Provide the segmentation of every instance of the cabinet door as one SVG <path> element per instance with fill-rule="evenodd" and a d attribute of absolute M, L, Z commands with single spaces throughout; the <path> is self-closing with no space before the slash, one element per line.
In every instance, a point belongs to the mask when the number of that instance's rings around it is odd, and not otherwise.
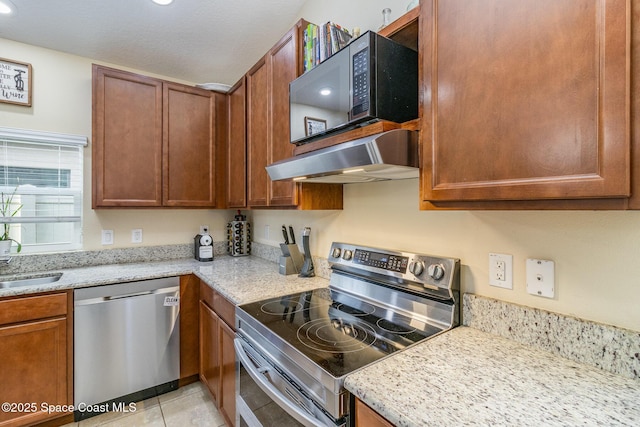
<path fill-rule="evenodd" d="M 132 206 L 146 207 L 161 206 L 162 199 L 162 81 L 147 77 L 94 65 L 93 70 L 93 94 L 92 203 L 92 207 L 109 207 Z"/>
<path fill-rule="evenodd" d="M 12 326 L 0 327 L 0 359 L 5 367 L 2 371 L 2 385 L 0 389 L 0 401 L 12 403 L 36 403 L 38 411 L 43 403 L 50 405 L 69 405 L 71 397 L 68 367 L 67 338 L 67 318 L 60 318 L 19 324 Z M 0 425 L 26 425 L 63 415 L 62 413 L 49 414 L 45 412 L 34 411 L 29 407 L 29 411 L 19 412 L 0 411 Z"/>
<path fill-rule="evenodd" d="M 218 404 L 220 412 L 224 417 L 227 424 L 233 426 L 235 422 L 236 407 L 235 402 L 236 378 L 235 373 L 235 352 L 234 343 L 235 333 L 231 327 L 227 325 L 223 320 L 218 321 L 219 329 L 218 334 L 219 340 L 220 356 L 220 394 Z"/>
<path fill-rule="evenodd" d="M 196 275 L 190 275 L 180 276 L 180 379 L 186 381 L 197 380 L 199 369 L 199 321 L 200 281 Z"/>
<path fill-rule="evenodd" d="M 234 85 L 229 92 L 228 117 L 229 124 L 228 129 L 228 150 L 227 173 L 227 206 L 230 208 L 244 208 L 247 204 L 246 198 L 247 190 L 247 153 L 245 120 L 246 108 L 246 86 L 244 77 Z"/>
<path fill-rule="evenodd" d="M 219 324 L 220 320 L 210 307 L 201 301 L 200 304 L 200 377 L 202 382 L 206 385 L 216 402 L 219 400 L 220 378 L 219 339 Z"/>
<path fill-rule="evenodd" d="M 265 56 L 246 74 L 247 94 L 247 129 L 248 169 L 247 173 L 248 183 L 248 206 L 268 206 L 268 199 L 269 178 L 265 168 L 268 164 L 269 130 L 269 101 L 268 64 Z"/>
<path fill-rule="evenodd" d="M 516 2 L 504 0 L 432 0 L 422 5 L 420 20 L 423 68 L 422 155 L 421 191 L 423 201 L 442 202 L 455 201 L 575 199 L 601 197 L 627 197 L 630 193 L 629 100 L 629 17 L 628 2 L 624 0 L 601 1 L 591 0 L 524 0 Z"/>
<path fill-rule="evenodd" d="M 269 142 L 269 164 L 292 156 L 294 145 L 290 143 L 289 83 L 298 77 L 298 29 L 294 26 L 267 55 L 270 71 L 270 122 L 271 126 Z M 269 206 L 295 206 L 297 202 L 296 184 L 293 180 L 279 181 L 269 181 L 270 185 L 269 200 Z"/>
<path fill-rule="evenodd" d="M 164 84 L 163 135 L 163 205 L 168 206 L 197 207 L 215 207 L 216 203 L 215 182 L 215 96 L 211 91 L 165 82 Z"/>

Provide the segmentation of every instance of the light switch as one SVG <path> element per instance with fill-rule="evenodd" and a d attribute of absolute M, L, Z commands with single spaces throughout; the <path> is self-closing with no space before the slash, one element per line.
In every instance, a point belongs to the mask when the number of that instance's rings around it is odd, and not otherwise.
<path fill-rule="evenodd" d="M 102 230 L 101 237 L 101 241 L 102 245 L 112 245 L 114 242 L 114 234 L 113 230 Z"/>
<path fill-rule="evenodd" d="M 142 229 L 133 229 L 131 232 L 131 242 L 134 243 L 142 243 L 142 238 L 143 234 L 142 233 Z"/>
<path fill-rule="evenodd" d="M 531 294 L 550 298 L 554 298 L 555 292 L 555 265 L 553 261 L 549 260 L 531 259 L 526 259 L 526 274 L 527 292 Z"/>

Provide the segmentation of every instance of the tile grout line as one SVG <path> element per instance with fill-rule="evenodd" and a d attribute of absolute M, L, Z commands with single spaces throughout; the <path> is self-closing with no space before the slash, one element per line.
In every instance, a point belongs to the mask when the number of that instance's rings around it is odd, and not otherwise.
<path fill-rule="evenodd" d="M 168 427 L 167 424 L 164 414 L 163 407 L 162 408 L 162 403 L 158 397 L 158 405 L 160 409 L 164 426 L 167 427 Z"/>

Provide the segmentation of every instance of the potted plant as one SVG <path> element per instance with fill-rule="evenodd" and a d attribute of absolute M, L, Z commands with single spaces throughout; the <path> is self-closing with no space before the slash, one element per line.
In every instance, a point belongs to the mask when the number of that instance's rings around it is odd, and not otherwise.
<path fill-rule="evenodd" d="M 10 218 L 15 216 L 20 211 L 23 206 L 22 204 L 14 205 L 13 200 L 17 190 L 17 186 L 9 196 L 3 192 L 0 193 L 0 213 L 3 218 Z M 5 259 L 9 256 L 12 243 L 14 241 L 17 245 L 17 252 L 20 252 L 22 247 L 21 243 L 9 236 L 10 228 L 10 223 L 4 222 L 0 231 L 0 257 Z"/>

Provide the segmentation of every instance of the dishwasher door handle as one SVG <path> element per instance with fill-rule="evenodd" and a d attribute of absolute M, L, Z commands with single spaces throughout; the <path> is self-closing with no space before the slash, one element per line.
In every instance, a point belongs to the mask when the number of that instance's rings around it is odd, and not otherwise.
<path fill-rule="evenodd" d="M 113 300 L 129 298 L 147 295 L 150 295 L 154 293 L 153 291 L 145 291 L 143 292 L 133 293 L 120 295 L 103 297 L 105 298 L 104 299 L 108 301 Z"/>
<path fill-rule="evenodd" d="M 149 295 L 166 294 L 174 293 L 179 291 L 179 287 L 177 286 L 170 287 L 146 291 L 123 294 L 106 296 L 102 297 L 83 299 L 75 301 L 74 305 L 77 306 L 105 303 L 111 301 L 115 301 L 124 299 L 137 297 Z"/>

